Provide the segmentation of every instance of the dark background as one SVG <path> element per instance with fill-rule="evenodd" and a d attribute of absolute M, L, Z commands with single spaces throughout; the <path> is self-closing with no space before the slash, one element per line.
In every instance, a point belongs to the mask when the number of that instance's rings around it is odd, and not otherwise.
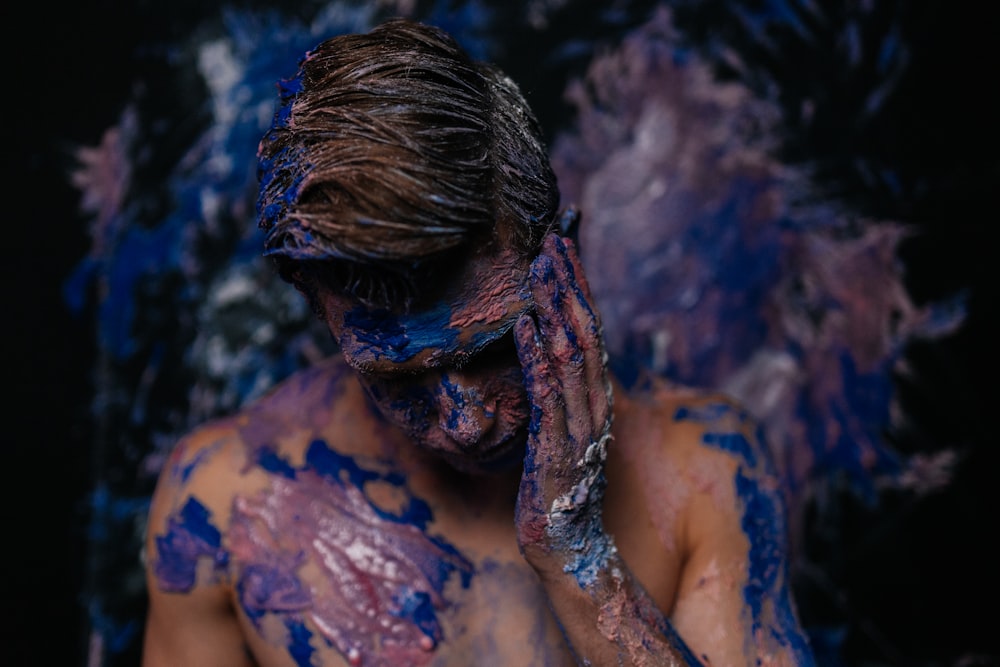
<path fill-rule="evenodd" d="M 996 100 L 999 22 L 989 2 L 914 2 L 907 38 L 915 55 L 888 122 L 861 148 L 876 150 L 926 186 L 909 199 L 875 202 L 923 233 L 904 248 L 911 292 L 918 303 L 968 289 L 969 321 L 958 333 L 941 341 L 913 346 L 907 355 L 923 380 L 900 389 L 918 428 L 896 436 L 903 452 L 932 452 L 955 446 L 966 456 L 947 491 L 918 500 L 888 497 L 877 512 L 845 497 L 839 517 L 838 544 L 825 545 L 819 530 L 813 537 L 814 548 L 834 547 L 841 554 L 831 565 L 831 578 L 839 590 L 815 592 L 822 603 L 804 605 L 803 614 L 817 621 L 851 611 L 858 629 L 846 644 L 845 665 L 998 665 L 997 613 L 1000 590 L 995 532 L 997 524 L 996 479 L 997 343 L 996 204 L 1000 174 L 1000 105 Z M 61 292 L 65 279 L 88 249 L 87 218 L 78 211 L 78 194 L 68 182 L 76 145 L 97 145 L 104 130 L 115 123 L 136 79 L 156 75 L 135 55 L 143 44 L 179 35 L 205 8 L 197 3 L 103 2 L 70 3 L 57 9 L 44 3 L 23 3 L 4 21 L 5 85 L 2 122 L 4 150 L 3 368 L 6 372 L 3 523 L 4 553 L 0 662 L 11 665 L 84 665 L 87 629 L 86 598 L 87 493 L 93 477 L 91 445 L 95 426 L 90 417 L 95 345 L 93 320 L 68 311 Z"/>

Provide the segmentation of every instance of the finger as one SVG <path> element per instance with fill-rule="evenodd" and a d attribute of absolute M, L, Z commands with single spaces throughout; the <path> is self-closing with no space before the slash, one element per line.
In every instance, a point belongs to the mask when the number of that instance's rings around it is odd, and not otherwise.
<path fill-rule="evenodd" d="M 574 245 L 570 239 L 555 238 L 552 242 L 553 250 L 558 257 L 559 275 L 564 284 L 563 289 L 573 296 L 568 303 L 567 316 L 574 330 L 583 358 L 583 369 L 592 429 L 595 439 L 610 429 L 612 414 L 612 392 L 607 367 L 607 357 L 599 314 L 593 304 L 584 272 Z"/>
<path fill-rule="evenodd" d="M 552 375 L 550 365 L 543 349 L 538 327 L 530 315 L 523 313 L 515 324 L 514 331 L 515 343 L 524 378 L 525 387 L 531 411 L 529 426 L 529 440 L 536 440 L 542 432 L 544 425 L 552 421 L 554 413 L 559 412 L 558 397 L 558 386 Z"/>
<path fill-rule="evenodd" d="M 565 410 L 565 428 L 570 440 L 570 446 L 574 451 L 566 453 L 576 460 L 592 439 L 593 433 L 585 368 L 585 356 L 575 327 L 569 314 L 576 299 L 566 290 L 565 263 L 548 254 L 552 249 L 551 245 L 533 264 L 532 287 L 538 316 L 543 350 L 550 364 L 552 375 L 557 380 Z"/>
<path fill-rule="evenodd" d="M 542 541 L 550 503 L 556 492 L 552 489 L 553 465 L 558 466 L 560 457 L 554 456 L 553 438 L 558 437 L 562 442 L 565 438 L 564 429 L 556 427 L 555 422 L 563 421 L 558 400 L 559 393 L 543 350 L 537 326 L 530 314 L 523 314 L 514 325 L 514 337 L 518 355 L 522 368 L 531 412 L 524 464 L 518 497 L 516 514 L 520 544 L 537 544 Z M 560 434 L 554 437 L 554 431 Z"/>

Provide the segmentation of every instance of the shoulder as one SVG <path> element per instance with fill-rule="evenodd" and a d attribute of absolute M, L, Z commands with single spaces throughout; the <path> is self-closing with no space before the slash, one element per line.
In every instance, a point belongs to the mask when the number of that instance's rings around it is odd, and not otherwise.
<path fill-rule="evenodd" d="M 622 392 L 622 422 L 615 444 L 629 464 L 646 496 L 654 524 L 669 523 L 672 530 L 665 543 L 688 555 L 710 543 L 716 549 L 738 549 L 741 541 L 762 538 L 781 542 L 787 521 L 783 490 L 759 423 L 738 401 L 724 394 L 687 388 L 659 382 L 638 390 Z M 616 406 L 616 425 L 619 414 Z"/>
<path fill-rule="evenodd" d="M 189 591 L 197 584 L 225 581 L 227 558 L 222 546 L 236 499 L 254 496 L 270 486 L 273 474 L 280 474 L 282 468 L 302 462 L 311 443 L 336 429 L 338 413 L 356 412 L 356 406 L 341 404 L 357 401 L 360 390 L 342 361 L 331 359 L 289 377 L 259 399 L 233 415 L 209 421 L 197 427 L 178 440 L 161 469 L 148 513 L 146 549 L 148 566 L 160 589 L 179 592 Z M 208 573 L 203 564 L 206 559 L 217 564 L 218 568 Z"/>
<path fill-rule="evenodd" d="M 650 457 L 667 456 L 675 461 L 716 460 L 736 466 L 767 472 L 772 468 L 769 451 L 765 447 L 759 422 L 735 399 L 725 394 L 679 386 L 660 381 L 655 381 L 639 389 L 621 390 L 615 396 L 622 395 L 622 416 L 626 422 L 626 429 L 646 433 L 642 446 Z"/>

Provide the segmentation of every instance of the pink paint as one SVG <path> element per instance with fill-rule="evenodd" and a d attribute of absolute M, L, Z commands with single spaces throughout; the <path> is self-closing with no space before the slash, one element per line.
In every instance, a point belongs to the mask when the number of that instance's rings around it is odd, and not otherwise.
<path fill-rule="evenodd" d="M 508 248 L 482 261 L 483 267 L 475 267 L 477 282 L 463 283 L 464 291 L 452 304 L 451 327 L 466 328 L 484 324 L 499 328 L 507 328 L 531 305 L 527 293 L 527 273 L 523 258 Z"/>
<path fill-rule="evenodd" d="M 434 647 L 443 637 L 432 616 L 449 605 L 442 593 L 442 574 L 450 571 L 471 572 L 471 565 L 457 553 L 432 539 L 417 524 L 389 519 L 379 513 L 359 487 L 344 480 L 332 480 L 309 468 L 296 470 L 294 480 L 277 475 L 271 476 L 270 488 L 254 496 L 235 500 L 229 535 L 231 553 L 238 572 L 257 572 L 257 581 L 240 580 L 241 605 L 252 619 L 266 613 L 282 615 L 297 614 L 311 621 L 326 639 L 355 665 L 424 665 L 432 659 Z M 302 566 L 307 565 L 320 576 L 310 576 L 308 588 L 300 580 Z M 430 606 L 423 610 L 411 603 L 414 599 Z"/>

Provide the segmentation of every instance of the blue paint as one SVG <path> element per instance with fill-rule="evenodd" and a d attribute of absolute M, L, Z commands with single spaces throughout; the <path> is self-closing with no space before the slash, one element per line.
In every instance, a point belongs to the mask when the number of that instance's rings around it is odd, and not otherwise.
<path fill-rule="evenodd" d="M 574 577 L 582 590 L 590 590 L 598 581 L 599 575 L 607 570 L 607 564 L 617 555 L 617 550 L 613 542 L 604 530 L 603 524 L 598 518 L 587 522 L 585 526 L 579 526 L 570 519 L 561 525 L 550 523 L 547 531 L 554 541 L 569 546 L 573 555 L 571 560 L 564 566 L 563 570 Z M 603 488 L 604 480 L 602 474 L 595 484 Z"/>
<path fill-rule="evenodd" d="M 154 565 L 155 575 L 162 589 L 173 592 L 189 592 L 196 584 L 196 570 L 199 559 L 207 557 L 213 561 L 216 568 L 224 568 L 228 563 L 228 554 L 221 549 L 221 532 L 210 522 L 210 512 L 192 496 L 180 510 L 168 517 L 166 534 L 156 537 L 157 559 Z"/>
<path fill-rule="evenodd" d="M 250 563 L 242 569 L 237 586 L 237 590 L 241 606 L 247 614 L 255 623 L 266 614 L 270 612 L 292 612 L 307 609 L 311 603 L 311 594 L 301 583 L 293 570 L 280 565 L 269 563 Z"/>
<path fill-rule="evenodd" d="M 192 473 L 199 468 L 204 461 L 211 455 L 211 451 L 207 450 L 201 450 L 185 465 L 178 465 L 176 469 L 181 485 L 186 484 L 189 480 Z"/>
<path fill-rule="evenodd" d="M 726 416 L 734 416 L 741 422 L 747 418 L 745 413 L 734 408 L 732 404 L 724 402 L 713 402 L 698 406 L 681 406 L 675 412 L 674 421 L 691 421 L 703 424 L 714 423 Z"/>
<path fill-rule="evenodd" d="M 295 479 L 295 470 L 288 462 L 277 454 L 272 448 L 266 447 L 261 447 L 257 453 L 257 464 L 269 472 L 280 475 L 289 479 Z"/>
<path fill-rule="evenodd" d="M 448 412 L 445 416 L 445 426 L 452 431 L 458 430 L 461 422 L 467 418 L 465 410 L 469 405 L 469 393 L 459 385 L 450 381 L 446 372 L 442 373 L 438 385 L 453 407 Z M 485 408 L 477 393 L 473 392 L 471 405 L 482 410 L 487 419 L 493 416 L 493 411 Z"/>
<path fill-rule="evenodd" d="M 437 619 L 431 597 L 427 592 L 414 590 L 404 585 L 392 600 L 398 606 L 390 612 L 393 616 L 409 621 L 415 625 L 426 635 L 438 643 L 443 637 L 443 631 Z"/>
<path fill-rule="evenodd" d="M 761 489 L 758 481 L 745 475 L 741 467 L 737 472 L 735 478 L 736 491 L 743 503 L 742 529 L 750 542 L 748 577 L 748 582 L 744 590 L 744 598 L 752 613 L 754 631 L 760 629 L 761 611 L 764 599 L 770 597 L 777 589 L 776 583 L 782 573 L 783 559 L 784 524 L 782 511 L 774 494 Z"/>
<path fill-rule="evenodd" d="M 302 621 L 288 621 L 285 623 L 290 635 L 288 646 L 289 651 L 295 662 L 300 667 L 313 667 L 312 656 L 314 651 L 309 642 L 312 636 L 311 632 Z"/>
<path fill-rule="evenodd" d="M 784 547 L 786 536 L 785 511 L 779 493 L 761 485 L 758 479 L 744 474 L 742 467 L 737 472 L 734 480 L 737 494 L 743 505 L 742 528 L 750 544 L 748 559 L 748 580 L 743 592 L 744 599 L 751 612 L 753 633 L 766 632 L 782 645 L 790 648 L 796 655 L 795 664 L 805 667 L 814 664 L 814 658 L 805 636 L 798 631 L 798 623 L 793 611 L 789 586 L 786 555 Z M 764 627 L 763 604 L 765 600 L 773 601 L 771 611 L 773 618 L 768 627 Z"/>
<path fill-rule="evenodd" d="M 741 432 L 705 432 L 702 437 L 702 441 L 706 444 L 713 446 L 730 453 L 738 455 L 745 464 L 752 468 L 756 467 L 757 463 L 757 455 L 750 441 Z"/>
<path fill-rule="evenodd" d="M 405 363 L 423 351 L 429 350 L 444 356 L 461 353 L 470 356 L 506 335 L 512 328 L 516 318 L 512 318 L 492 330 L 475 332 L 465 338 L 466 330 L 451 326 L 452 310 L 448 303 L 438 302 L 429 309 L 400 315 L 384 309 L 368 309 L 362 306 L 357 306 L 344 314 L 344 325 L 354 335 L 356 348 L 343 350 L 348 356 L 363 358 L 369 356 L 374 360 L 384 360 L 394 363 Z"/>
<path fill-rule="evenodd" d="M 396 315 L 386 310 L 371 310 L 358 306 L 344 314 L 344 327 L 351 329 L 362 349 L 371 353 L 374 359 L 386 359 L 399 363 L 407 361 L 425 348 L 418 343 L 411 346 L 411 327 L 414 334 L 419 331 L 418 327 L 426 323 L 436 327 L 441 334 L 449 336 L 451 340 L 446 344 L 437 347 L 444 347 L 452 342 L 457 335 L 457 331 L 448 329 L 449 314 L 444 312 L 422 313 L 409 322 L 410 326 L 404 326 Z"/>

